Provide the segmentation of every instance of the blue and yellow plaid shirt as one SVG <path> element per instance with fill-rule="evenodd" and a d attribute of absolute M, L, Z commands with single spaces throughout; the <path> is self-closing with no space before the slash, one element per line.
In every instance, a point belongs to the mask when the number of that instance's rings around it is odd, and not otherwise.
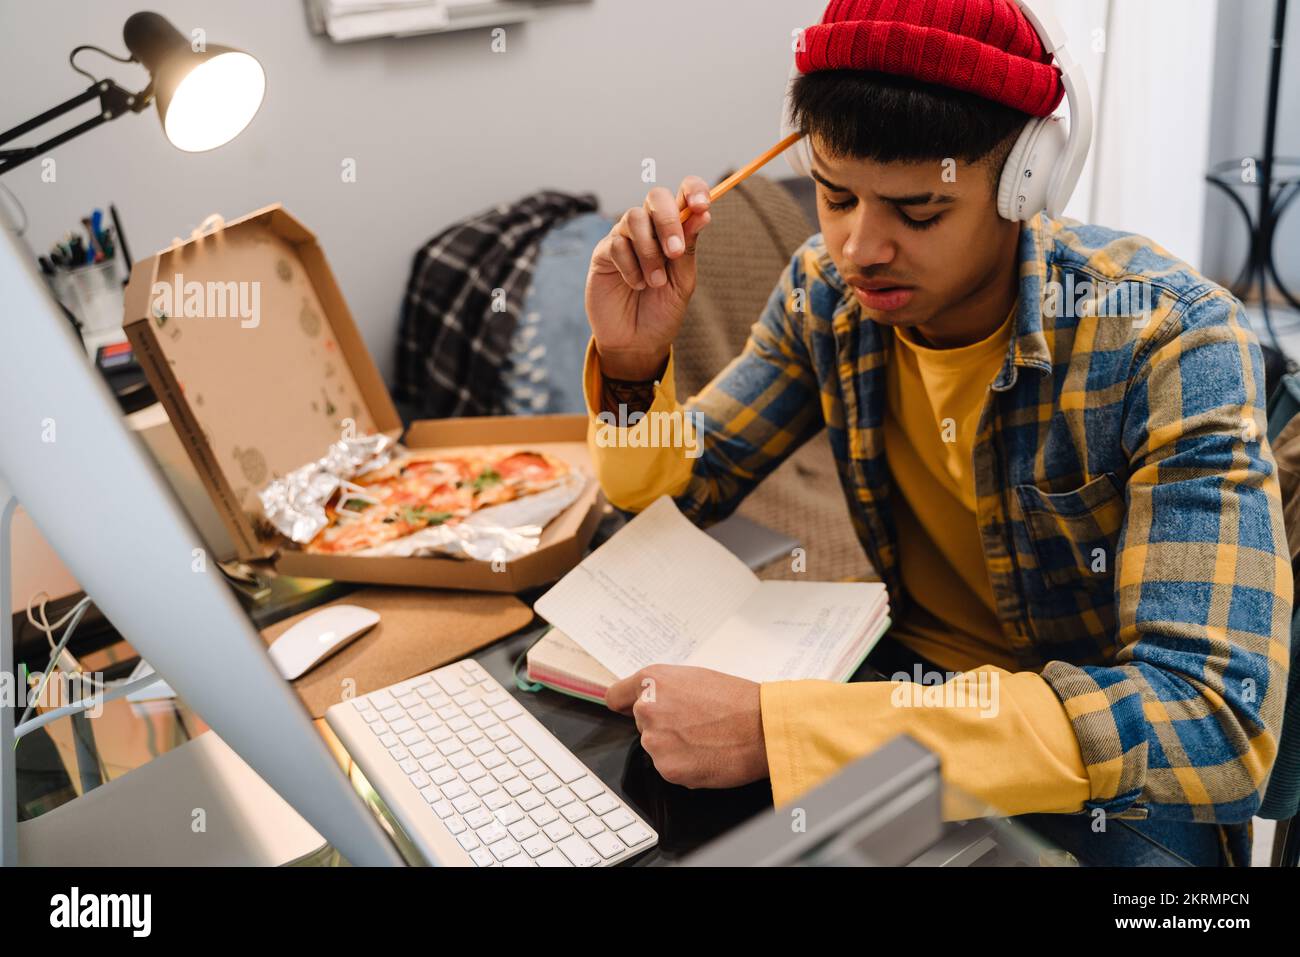
<path fill-rule="evenodd" d="M 1254 815 L 1273 762 L 1284 707 L 1293 594 L 1275 463 L 1266 441 L 1264 359 L 1242 306 L 1232 295 L 1142 237 L 1040 215 L 1021 229 L 1019 298 L 1008 352 L 988 393 L 974 446 L 978 524 L 1004 641 L 1024 670 L 1039 672 L 1064 704 L 1087 768 L 1094 807 L 1113 815 L 1241 825 Z M 677 503 L 699 525 L 723 518 L 792 451 L 825 426 L 857 533 L 890 593 L 892 614 L 906 615 L 907 597 L 900 579 L 884 433 L 886 372 L 894 337 L 866 318 L 816 235 L 796 251 L 740 356 L 684 407 L 700 417 L 703 450 Z M 1234 858 L 1246 853 L 1246 828 L 1228 829 Z"/>

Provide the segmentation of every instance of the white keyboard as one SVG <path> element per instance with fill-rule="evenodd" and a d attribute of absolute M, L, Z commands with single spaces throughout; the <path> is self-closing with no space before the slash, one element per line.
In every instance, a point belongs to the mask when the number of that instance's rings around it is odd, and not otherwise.
<path fill-rule="evenodd" d="M 617 864 L 655 845 L 658 835 L 473 660 L 465 660 L 330 707 L 325 719 L 407 837 L 429 863 L 450 866 L 596 866 Z"/>

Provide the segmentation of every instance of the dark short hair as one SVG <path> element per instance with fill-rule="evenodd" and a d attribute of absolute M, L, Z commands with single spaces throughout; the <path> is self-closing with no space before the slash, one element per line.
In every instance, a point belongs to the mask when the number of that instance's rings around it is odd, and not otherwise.
<path fill-rule="evenodd" d="M 1032 117 L 1021 111 L 962 91 L 896 75 L 860 70 L 827 70 L 798 75 L 791 90 L 791 115 L 795 128 L 818 139 L 820 146 L 834 156 L 885 162 L 954 159 L 969 163 L 988 162 L 995 180 L 1021 129 Z"/>

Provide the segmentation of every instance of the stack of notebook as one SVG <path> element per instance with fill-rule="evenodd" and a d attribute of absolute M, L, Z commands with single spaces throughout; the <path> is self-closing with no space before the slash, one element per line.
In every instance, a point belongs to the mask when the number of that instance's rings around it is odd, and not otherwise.
<path fill-rule="evenodd" d="M 531 681 L 589 700 L 603 701 L 608 686 L 650 664 L 682 664 L 709 668 L 759 682 L 813 678 L 846 682 L 889 626 L 887 594 L 883 583 L 847 582 L 760 581 L 738 558 L 683 517 L 669 497 L 662 497 L 642 512 L 562 579 L 536 603 L 535 610 L 554 627 L 527 654 L 527 675 Z"/>

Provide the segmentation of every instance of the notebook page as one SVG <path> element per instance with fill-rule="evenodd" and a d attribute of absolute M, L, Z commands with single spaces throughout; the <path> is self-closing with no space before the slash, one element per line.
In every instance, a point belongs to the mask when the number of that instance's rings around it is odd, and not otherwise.
<path fill-rule="evenodd" d="M 808 678 L 835 680 L 837 664 L 873 622 L 887 598 L 884 583 L 839 582 L 763 581 L 746 604 L 727 620 L 692 655 L 687 664 L 710 668 L 759 682 Z"/>
<path fill-rule="evenodd" d="M 685 518 L 668 496 L 659 498 L 592 553 L 536 602 L 535 611 L 562 631 L 621 680 L 649 664 L 685 662 L 703 639 L 712 633 L 758 589 L 758 580 L 742 562 Z"/>

